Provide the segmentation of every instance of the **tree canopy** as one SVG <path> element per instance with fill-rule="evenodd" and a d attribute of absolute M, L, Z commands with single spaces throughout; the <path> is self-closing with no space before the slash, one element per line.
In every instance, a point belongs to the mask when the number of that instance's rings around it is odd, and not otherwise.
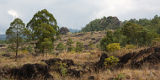
<path fill-rule="evenodd" d="M 45 9 L 42 10 L 37 12 L 29 22 L 27 25 L 27 28 L 31 31 L 32 35 L 33 40 L 34 39 L 38 38 L 36 37 L 40 35 L 38 33 L 37 35 L 38 29 L 42 23 L 45 23 L 53 27 L 55 31 L 56 29 L 57 33 L 56 31 L 55 35 L 59 34 L 58 33 L 59 26 L 58 28 L 57 22 L 53 15 L 50 13 Z"/>
<path fill-rule="evenodd" d="M 101 31 L 107 29 L 115 29 L 119 27 L 120 27 L 121 23 L 117 17 L 108 16 L 110 17 L 105 18 L 107 17 L 104 17 L 100 19 L 96 19 L 92 21 L 84 27 L 81 31 L 84 32 L 97 31 Z"/>
<path fill-rule="evenodd" d="M 15 45 L 17 46 L 11 45 L 13 50 L 16 52 L 16 58 L 17 60 L 18 51 L 20 43 L 23 41 L 24 35 L 25 25 L 21 19 L 17 18 L 12 22 L 11 23 L 9 29 L 8 28 L 6 32 L 7 40 L 8 42 L 13 44 L 17 44 Z"/>
<path fill-rule="evenodd" d="M 38 50 L 39 51 L 43 53 L 45 52 L 46 48 L 50 50 L 52 47 L 53 49 L 53 42 L 54 42 L 56 37 L 57 37 L 59 33 L 58 29 L 59 31 L 59 28 L 57 24 L 57 22 L 53 15 L 50 13 L 45 9 L 44 9 L 40 11 L 39 11 L 35 14 L 31 20 L 27 25 L 27 27 L 30 31 L 32 38 L 32 40 L 37 40 L 36 47 Z M 50 48 L 49 46 L 50 44 Z"/>

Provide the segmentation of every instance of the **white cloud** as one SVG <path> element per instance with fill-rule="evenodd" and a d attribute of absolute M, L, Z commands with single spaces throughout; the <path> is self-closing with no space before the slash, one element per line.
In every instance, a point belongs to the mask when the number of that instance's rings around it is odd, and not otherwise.
<path fill-rule="evenodd" d="M 12 16 L 14 18 L 15 18 L 19 17 L 18 13 L 14 10 L 8 10 L 8 14 Z"/>
<path fill-rule="evenodd" d="M 99 10 L 95 16 L 98 18 L 104 16 L 116 16 L 120 18 L 122 20 L 124 20 L 132 18 L 150 18 L 154 16 L 152 15 L 158 14 L 159 11 L 158 10 L 160 7 L 160 1 L 158 0 L 99 0 L 99 2 L 97 4 L 99 8 Z"/>

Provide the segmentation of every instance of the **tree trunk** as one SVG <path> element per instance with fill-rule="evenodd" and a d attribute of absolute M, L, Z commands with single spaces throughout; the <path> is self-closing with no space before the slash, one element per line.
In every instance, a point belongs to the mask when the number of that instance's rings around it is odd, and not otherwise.
<path fill-rule="evenodd" d="M 15 61 L 17 61 L 18 51 L 19 46 L 19 42 L 18 35 L 19 37 L 18 31 L 17 29 L 17 34 L 16 47 L 16 52 Z"/>

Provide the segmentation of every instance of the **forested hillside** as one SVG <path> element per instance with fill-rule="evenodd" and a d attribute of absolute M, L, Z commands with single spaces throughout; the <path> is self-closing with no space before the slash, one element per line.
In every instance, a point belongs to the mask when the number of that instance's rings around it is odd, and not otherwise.
<path fill-rule="evenodd" d="M 118 21 L 120 20 L 116 17 L 108 16 L 110 17 L 105 18 L 107 17 L 104 17 L 100 19 L 96 19 L 87 24 L 81 31 L 84 32 L 97 31 L 101 31 L 107 29 L 116 29 L 120 27 L 121 25 L 121 21 Z"/>

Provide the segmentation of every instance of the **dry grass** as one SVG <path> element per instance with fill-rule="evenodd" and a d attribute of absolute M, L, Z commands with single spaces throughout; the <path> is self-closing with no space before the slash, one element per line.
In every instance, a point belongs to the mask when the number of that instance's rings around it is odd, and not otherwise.
<path fill-rule="evenodd" d="M 81 78 L 77 78 L 70 76 L 63 77 L 58 74 L 59 73 L 54 72 L 50 72 L 53 76 L 55 80 L 88 80 L 89 75 L 90 76 L 94 76 L 95 78 L 95 80 L 107 80 L 120 77 L 124 78 L 121 80 L 159 80 L 160 78 L 160 70 L 150 69 L 144 67 L 143 69 L 122 69 L 111 71 L 112 70 L 107 70 L 101 71 L 98 73 L 95 72 L 91 73 L 87 73 L 81 76 Z M 15 63 L 14 58 L 0 56 L 0 67 L 10 67 L 8 68 L 22 66 L 23 64 L 32 63 L 42 63 L 41 60 L 53 58 L 70 59 L 71 59 L 77 64 L 82 64 L 86 62 L 95 62 L 99 60 L 100 54 L 103 52 L 96 50 L 92 50 L 92 51 L 84 53 L 77 53 L 73 52 L 69 53 L 65 52 L 57 56 L 53 54 L 48 54 L 44 56 L 43 55 L 37 56 L 36 57 L 31 55 L 32 54 L 26 53 L 21 53 L 18 55 L 23 55 L 23 57 L 22 58 L 18 58 L 18 62 L 17 60 Z M 144 48 L 130 49 L 122 49 L 119 51 L 113 52 L 108 54 L 112 55 L 121 56 L 127 53 L 132 52 L 139 51 L 146 48 L 147 47 L 142 47 Z M 11 57 L 14 57 L 14 53 L 13 52 Z"/>
<path fill-rule="evenodd" d="M 62 77 L 58 74 L 54 72 L 52 72 L 53 77 L 54 75 L 55 80 L 88 80 L 89 75 L 90 76 L 94 76 L 95 80 L 114 80 L 112 79 L 119 80 L 159 80 L 160 78 L 160 72 L 159 70 L 141 69 L 143 70 L 136 69 L 132 70 L 134 69 L 120 69 L 122 70 L 117 70 L 113 71 L 109 70 L 102 71 L 98 73 L 87 73 L 83 75 L 79 78 L 72 77 L 70 76 Z M 116 78 L 120 78 L 121 79 L 116 79 Z"/>

